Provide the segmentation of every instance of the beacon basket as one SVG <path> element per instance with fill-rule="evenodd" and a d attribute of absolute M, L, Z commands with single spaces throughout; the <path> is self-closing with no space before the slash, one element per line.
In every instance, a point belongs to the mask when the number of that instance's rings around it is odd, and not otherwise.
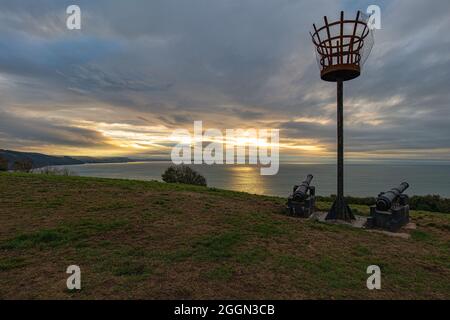
<path fill-rule="evenodd" d="M 318 28 L 313 23 L 314 32 L 310 32 L 313 42 L 316 47 L 316 54 L 317 60 L 320 70 L 321 79 L 325 81 L 336 82 L 340 80 L 344 81 L 351 80 L 358 77 L 361 73 L 361 69 L 370 53 L 374 43 L 373 33 L 369 26 L 367 16 L 358 11 L 355 20 L 349 20 L 344 18 L 344 12 L 342 12 L 339 20 L 329 23 L 328 18 L 324 16 L 324 26 Z"/>

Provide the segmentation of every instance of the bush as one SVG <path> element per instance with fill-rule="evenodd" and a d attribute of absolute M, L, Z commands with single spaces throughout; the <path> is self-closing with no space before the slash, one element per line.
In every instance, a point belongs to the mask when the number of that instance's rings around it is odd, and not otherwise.
<path fill-rule="evenodd" d="M 438 195 L 427 195 L 425 196 L 414 196 L 410 197 L 409 201 L 409 205 L 411 210 L 427 211 L 432 212 L 446 213 L 450 213 L 450 199 L 442 197 Z M 356 197 L 345 197 L 347 203 L 355 205 L 366 205 L 370 206 L 376 204 L 376 198 L 370 197 L 364 197 L 360 198 Z M 333 202 L 336 198 L 335 194 L 328 197 L 318 196 L 316 198 L 317 201 L 329 202 Z"/>
<path fill-rule="evenodd" d="M 8 171 L 8 160 L 5 158 L 1 156 L 0 157 L 0 171 Z"/>
<path fill-rule="evenodd" d="M 414 196 L 410 198 L 410 207 L 415 210 L 421 210 L 426 211 L 437 212 L 450 213 L 450 199 L 440 197 L 439 195 L 429 195 L 425 196 Z"/>
<path fill-rule="evenodd" d="M 171 166 L 162 174 L 162 178 L 164 182 L 171 183 L 178 183 L 189 184 L 194 185 L 207 186 L 207 182 L 205 178 L 200 174 L 189 167 L 184 165 L 180 165 L 178 166 Z"/>
<path fill-rule="evenodd" d="M 63 167 L 64 168 L 46 167 L 38 169 L 32 171 L 35 173 L 49 175 L 68 176 L 75 176 L 76 174 L 67 168 Z"/>
<path fill-rule="evenodd" d="M 32 160 L 28 159 L 20 159 L 22 160 L 18 160 L 14 161 L 12 170 L 16 171 L 29 173 L 33 168 L 33 164 Z"/>

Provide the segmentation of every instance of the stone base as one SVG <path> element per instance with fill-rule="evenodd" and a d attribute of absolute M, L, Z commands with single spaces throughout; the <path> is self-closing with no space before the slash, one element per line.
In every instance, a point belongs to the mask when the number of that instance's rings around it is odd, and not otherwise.
<path fill-rule="evenodd" d="M 315 203 L 315 197 L 311 196 L 302 202 L 297 202 L 292 200 L 292 198 L 288 198 L 288 200 L 286 208 L 286 212 L 288 215 L 293 216 L 304 218 L 308 218 L 314 213 Z"/>
<path fill-rule="evenodd" d="M 393 232 L 397 231 L 408 224 L 410 220 L 409 217 L 409 205 L 399 206 L 400 207 L 393 208 L 389 211 L 382 211 L 377 209 L 376 206 L 370 206 L 370 216 L 368 219 L 366 226 L 369 228 L 377 229 L 381 229 Z"/>
<path fill-rule="evenodd" d="M 383 230 L 375 229 L 371 229 L 367 228 L 367 220 L 371 217 L 360 216 L 356 215 L 354 220 L 349 221 L 337 220 L 328 220 L 326 219 L 328 212 L 316 212 L 311 215 L 309 219 L 321 222 L 322 223 L 333 224 L 346 225 L 352 227 L 361 229 L 365 229 L 369 232 L 379 233 L 394 237 L 406 239 L 410 238 L 410 234 L 403 232 L 394 232 Z M 412 230 L 416 229 L 416 225 L 413 223 L 409 223 L 404 226 L 403 230 L 404 229 Z"/>

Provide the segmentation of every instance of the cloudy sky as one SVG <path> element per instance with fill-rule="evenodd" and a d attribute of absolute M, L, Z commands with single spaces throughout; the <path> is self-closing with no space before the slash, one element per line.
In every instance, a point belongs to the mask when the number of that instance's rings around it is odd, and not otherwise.
<path fill-rule="evenodd" d="M 309 33 L 313 23 L 322 21 L 323 14 L 335 18 L 341 9 L 352 15 L 359 9 L 363 11 L 371 4 L 380 5 L 382 12 L 382 29 L 375 32 L 375 45 L 361 77 L 345 84 L 346 157 L 356 160 L 397 159 L 450 161 L 450 2 L 446 0 L 341 1 L 333 0 L 95 0 L 38 0 L 0 0 L 0 148 L 54 154 L 107 156 L 114 155 L 138 155 L 148 157 L 168 157 L 173 143 L 169 138 L 173 130 L 179 128 L 192 129 L 194 120 L 202 120 L 205 128 L 279 128 L 282 158 L 298 161 L 327 161 L 335 158 L 336 126 L 335 85 L 321 81 Z M 82 29 L 73 31 L 66 29 L 66 7 L 72 4 L 80 5 L 82 12 Z"/>

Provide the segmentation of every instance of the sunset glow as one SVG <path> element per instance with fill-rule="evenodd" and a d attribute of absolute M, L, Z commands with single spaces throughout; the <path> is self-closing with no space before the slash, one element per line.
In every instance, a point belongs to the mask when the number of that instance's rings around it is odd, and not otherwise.
<path fill-rule="evenodd" d="M 86 14 L 86 28 L 78 31 L 57 28 L 64 12 L 56 2 L 43 9 L 36 6 L 32 20 L 24 14 L 19 3 L 6 6 L 1 13 L 0 44 L 3 53 L 0 58 L 0 142 L 3 149 L 40 152 L 55 155 L 129 156 L 143 158 L 168 158 L 172 147 L 179 143 L 197 143 L 196 139 L 174 138 L 171 133 L 179 129 L 191 131 L 193 121 L 203 121 L 205 130 L 215 128 L 224 133 L 224 137 L 213 138 L 208 141 L 237 146 L 271 147 L 270 141 L 256 137 L 225 138 L 225 129 L 278 129 L 280 133 L 279 149 L 283 159 L 331 161 L 335 158 L 336 112 L 335 86 L 320 80 L 308 30 L 313 22 L 322 19 L 324 15 L 333 16 L 342 9 L 352 12 L 360 8 L 327 1 L 307 1 L 287 3 L 285 8 L 264 4 L 250 10 L 259 22 L 242 25 L 246 18 L 245 11 L 234 12 L 232 4 L 224 4 L 217 13 L 230 23 L 226 26 L 215 20 L 208 21 L 212 28 L 204 28 L 206 16 L 182 11 L 174 13 L 178 18 L 168 23 L 162 19 L 167 11 L 155 3 L 145 4 L 143 10 L 129 10 L 130 21 L 141 21 L 132 28 L 120 23 L 122 10 L 112 3 L 106 16 L 98 3 L 84 3 L 85 12 L 95 12 L 96 20 Z M 427 48 L 447 45 L 436 30 L 447 30 L 448 19 L 434 19 L 418 26 L 410 26 L 406 21 L 415 21 L 415 14 L 421 15 L 424 9 L 420 3 L 395 1 L 384 5 L 387 13 L 383 18 L 384 24 L 403 36 L 382 30 L 376 34 L 377 41 L 364 72 L 367 76 L 345 88 L 345 146 L 349 157 L 366 161 L 379 159 L 382 153 L 394 159 L 424 159 L 450 161 L 448 131 L 449 103 L 446 73 L 448 61 L 445 48 L 429 52 Z M 413 13 L 405 18 L 404 5 Z M 155 17 L 148 19 L 147 12 L 155 12 Z M 414 64 L 411 68 L 409 56 L 414 56 Z M 205 7 L 206 11 L 216 6 L 212 3 Z M 267 41 L 251 41 L 247 39 L 267 39 Z M 424 74 L 434 76 L 423 79 Z"/>

